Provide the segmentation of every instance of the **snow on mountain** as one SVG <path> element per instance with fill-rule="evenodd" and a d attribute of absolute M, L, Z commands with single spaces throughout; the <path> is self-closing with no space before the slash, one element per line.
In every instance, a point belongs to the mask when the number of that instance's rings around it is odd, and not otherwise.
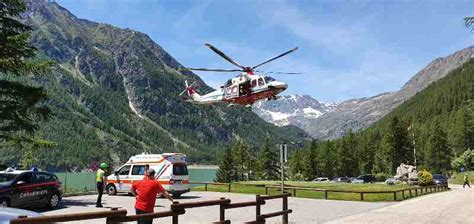
<path fill-rule="evenodd" d="M 260 101 L 254 104 L 253 109 L 254 112 L 268 122 L 274 123 L 279 126 L 283 126 L 291 124 L 296 125 L 299 123 L 304 123 L 308 119 L 315 119 L 324 114 L 333 110 L 337 104 L 331 103 L 322 103 L 307 95 L 299 96 L 301 95 L 286 95 L 277 100 L 267 101 Z"/>

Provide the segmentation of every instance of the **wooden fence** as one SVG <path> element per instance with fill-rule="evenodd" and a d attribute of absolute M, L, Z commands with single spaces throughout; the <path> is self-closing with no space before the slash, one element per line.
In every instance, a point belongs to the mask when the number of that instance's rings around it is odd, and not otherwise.
<path fill-rule="evenodd" d="M 282 216 L 284 224 L 288 224 L 288 214 L 292 213 L 292 209 L 288 209 L 288 198 L 291 194 L 282 194 L 280 195 L 264 196 L 256 195 L 256 200 L 254 201 L 231 203 L 231 199 L 222 198 L 215 200 L 181 203 L 175 202 L 170 206 L 170 210 L 166 211 L 147 214 L 133 215 L 127 216 L 127 211 L 124 209 L 113 208 L 109 211 L 90 212 L 43 216 L 39 217 L 31 217 L 21 216 L 18 218 L 11 221 L 11 224 L 39 224 L 61 222 L 66 222 L 82 220 L 99 219 L 105 218 L 107 224 L 112 224 L 142 220 L 156 219 L 166 217 L 172 217 L 172 224 L 179 224 L 179 216 L 184 215 L 187 209 L 211 206 L 219 206 L 219 221 L 214 223 L 229 224 L 232 222 L 225 218 L 225 211 L 229 209 L 240 208 L 244 207 L 255 206 L 256 212 L 255 220 L 250 221 L 245 223 L 265 223 L 265 220 L 272 217 Z M 265 214 L 261 214 L 261 206 L 265 204 L 267 200 L 277 199 L 282 198 L 282 210 L 276 212 Z"/>
<path fill-rule="evenodd" d="M 402 199 L 405 199 L 405 192 L 407 192 L 411 198 L 413 193 L 417 196 L 423 193 L 444 191 L 449 189 L 447 185 L 432 185 L 430 186 L 423 186 L 407 188 L 397 190 L 385 191 L 358 191 L 336 190 L 332 190 L 315 188 L 307 187 L 299 187 L 289 186 L 285 187 L 285 191 L 289 191 L 292 192 L 292 196 L 296 197 L 298 191 L 305 191 L 324 192 L 324 199 L 328 199 L 328 194 L 332 192 L 337 193 L 345 193 L 360 194 L 360 200 L 364 202 L 364 195 L 371 194 L 393 194 L 393 200 L 397 202 L 397 194 L 400 193 L 402 194 Z M 227 186 L 227 192 L 231 192 L 231 183 L 226 183 L 204 182 L 190 182 L 191 184 L 195 184 L 204 185 L 204 190 L 207 191 L 208 189 L 208 185 Z M 268 195 L 269 193 L 269 189 L 276 189 L 280 190 L 282 186 L 276 185 L 252 184 L 245 184 L 247 185 L 265 188 L 265 194 Z"/>
<path fill-rule="evenodd" d="M 285 187 L 285 191 L 289 190 L 293 192 L 293 196 L 297 197 L 297 191 L 309 191 L 324 192 L 324 199 L 328 199 L 328 192 L 340 193 L 344 193 L 359 194 L 360 196 L 360 200 L 364 202 L 364 195 L 371 194 L 393 194 L 393 200 L 397 202 L 397 193 L 401 192 L 402 196 L 402 199 L 405 199 L 405 192 L 408 192 L 410 197 L 413 197 L 412 190 L 415 194 L 415 196 L 418 196 L 418 190 L 422 195 L 424 191 L 424 194 L 428 193 L 444 191 L 449 189 L 447 185 L 434 185 L 430 186 L 424 186 L 408 188 L 401 189 L 397 190 L 385 191 L 358 191 L 336 190 L 320 189 L 316 188 L 298 187 Z M 281 189 L 281 186 L 265 186 L 265 194 L 268 194 L 268 189 Z"/>

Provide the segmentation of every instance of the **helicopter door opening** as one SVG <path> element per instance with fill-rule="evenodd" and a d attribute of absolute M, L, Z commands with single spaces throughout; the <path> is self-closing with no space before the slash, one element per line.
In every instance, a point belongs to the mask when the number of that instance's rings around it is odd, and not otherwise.
<path fill-rule="evenodd" d="M 246 80 L 248 81 L 244 81 L 244 82 L 239 84 L 239 96 L 245 96 L 250 94 L 251 92 L 251 84 L 250 80 Z"/>

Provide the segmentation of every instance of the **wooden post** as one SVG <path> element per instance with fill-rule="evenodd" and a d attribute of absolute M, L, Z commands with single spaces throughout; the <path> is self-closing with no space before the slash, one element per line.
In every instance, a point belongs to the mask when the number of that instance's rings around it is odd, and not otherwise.
<path fill-rule="evenodd" d="M 178 224 L 178 218 L 179 214 L 178 216 L 176 209 L 176 205 L 180 204 L 178 203 L 180 202 L 174 201 L 173 202 L 171 206 L 171 210 L 173 213 L 172 220 L 172 224 Z"/>
<path fill-rule="evenodd" d="M 106 220 L 106 224 L 116 224 L 120 222 L 112 221 L 114 219 L 107 218 Z M 116 211 L 119 209 L 117 208 L 113 207 L 115 208 L 111 208 L 111 211 Z"/>
<path fill-rule="evenodd" d="M 285 195 L 283 198 L 283 207 L 282 205 L 283 211 L 289 210 L 288 209 L 288 196 Z M 284 214 L 282 219 L 283 223 L 282 221 L 283 224 L 288 224 L 288 214 Z"/>
<path fill-rule="evenodd" d="M 418 188 L 415 188 L 415 195 L 418 196 Z"/>
<path fill-rule="evenodd" d="M 394 201 L 397 201 L 397 193 L 395 190 L 393 193 L 394 197 Z"/>
<path fill-rule="evenodd" d="M 410 198 L 413 197 L 412 194 L 412 189 L 409 189 L 409 192 Z"/>
<path fill-rule="evenodd" d="M 296 197 L 296 190 L 297 189 L 293 188 L 293 197 Z"/>
<path fill-rule="evenodd" d="M 360 192 L 360 200 L 363 201 L 364 200 L 363 193 L 364 192 Z"/>
<path fill-rule="evenodd" d="M 325 199 L 328 199 L 328 191 L 326 190 L 324 190 L 324 193 L 325 197 L 324 195 Z"/>
<path fill-rule="evenodd" d="M 205 183 L 205 191 L 208 191 L 208 185 L 209 184 Z"/>
<path fill-rule="evenodd" d="M 269 187 L 265 186 L 265 195 L 268 195 L 268 188 Z"/>
<path fill-rule="evenodd" d="M 402 191 L 402 199 L 406 199 L 405 198 L 404 190 L 405 192 L 404 188 Z"/>
<path fill-rule="evenodd" d="M 220 221 L 223 222 L 225 221 L 225 211 L 224 204 L 220 204 Z M 226 198 L 222 197 L 219 199 L 223 200 Z"/>
<path fill-rule="evenodd" d="M 231 183 L 229 183 L 228 186 L 228 192 L 231 192 Z"/>
<path fill-rule="evenodd" d="M 257 201 L 256 208 L 256 220 L 258 224 L 259 220 L 259 217 L 261 213 L 261 208 L 260 204 L 261 198 L 260 200 L 260 195 L 256 195 L 256 203 Z"/>

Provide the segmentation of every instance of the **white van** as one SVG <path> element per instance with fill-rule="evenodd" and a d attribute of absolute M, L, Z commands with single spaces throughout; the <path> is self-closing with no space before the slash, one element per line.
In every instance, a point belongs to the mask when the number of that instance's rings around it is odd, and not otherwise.
<path fill-rule="evenodd" d="M 115 195 L 119 192 L 129 193 L 133 183 L 142 180 L 145 176 L 145 165 L 149 165 L 150 169 L 154 169 L 156 172 L 155 178 L 160 182 L 167 192 L 171 193 L 174 197 L 178 197 L 182 194 L 190 191 L 188 171 L 186 163 L 187 159 L 186 155 L 181 153 L 148 154 L 143 153 L 143 154 L 133 156 L 123 165 L 112 174 L 107 177 L 107 181 L 106 190 L 109 195 Z"/>

